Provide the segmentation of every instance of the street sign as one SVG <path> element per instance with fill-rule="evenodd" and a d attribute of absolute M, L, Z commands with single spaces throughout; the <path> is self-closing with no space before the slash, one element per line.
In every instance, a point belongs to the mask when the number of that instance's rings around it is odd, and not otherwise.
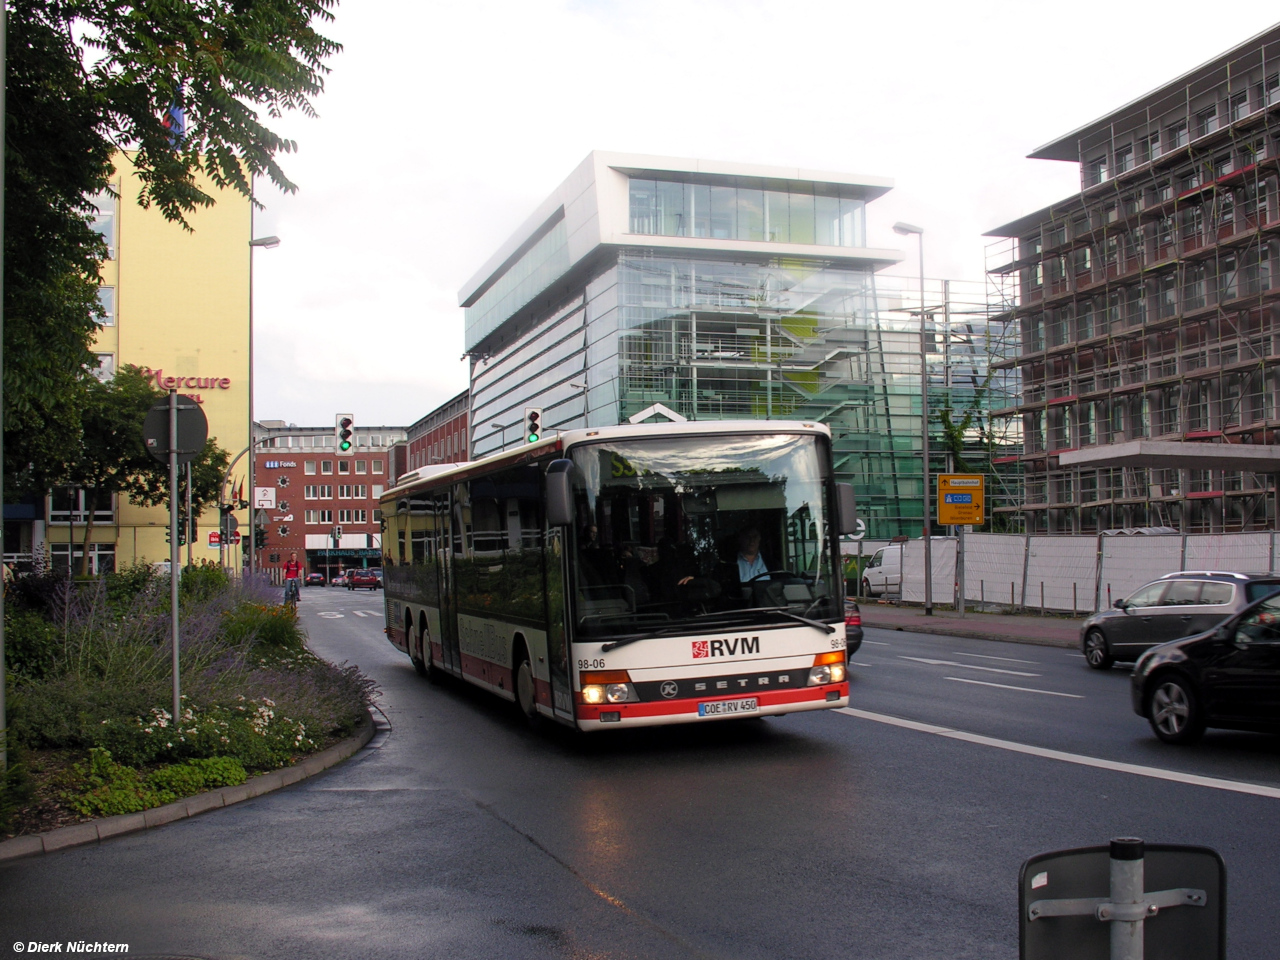
<path fill-rule="evenodd" d="M 198 403 L 188 396 L 178 395 L 177 400 L 177 463 L 182 464 L 190 462 L 203 448 L 208 438 L 208 424 L 206 416 Z M 156 459 L 167 465 L 169 458 L 169 401 L 167 399 L 152 406 L 146 415 L 143 426 L 143 435 L 146 449 Z"/>
<path fill-rule="evenodd" d="M 985 521 L 985 477 L 981 475 L 941 474 L 938 478 L 938 489 L 937 496 L 939 525 L 982 525 Z"/>
<path fill-rule="evenodd" d="M 272 510 L 276 508 L 276 487 L 254 487 L 254 500 L 253 507 L 258 508 Z"/>
<path fill-rule="evenodd" d="M 208 546 L 215 549 L 219 548 L 221 544 L 221 534 L 217 531 L 210 531 L 208 535 Z"/>
<path fill-rule="evenodd" d="M 238 545 L 241 541 L 241 534 L 237 531 L 232 531 L 229 535 L 226 542 L 232 545 Z"/>
<path fill-rule="evenodd" d="M 1151 960 L 1223 960 L 1226 955 L 1226 869 L 1221 857 L 1211 848 L 1169 844 L 1145 844 L 1140 839 L 1114 839 L 1110 845 L 1056 851 L 1029 858 L 1022 866 L 1019 879 L 1020 959 L 1025 960 Z"/>

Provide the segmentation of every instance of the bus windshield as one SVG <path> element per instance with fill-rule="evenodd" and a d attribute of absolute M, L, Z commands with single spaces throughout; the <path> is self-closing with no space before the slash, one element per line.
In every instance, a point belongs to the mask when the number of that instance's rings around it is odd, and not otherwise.
<path fill-rule="evenodd" d="M 835 560 L 832 550 L 826 440 L 812 435 L 760 434 L 612 440 L 572 448 L 577 519 L 571 541 L 575 636 L 582 639 L 710 631 L 745 622 L 794 623 L 798 617 L 822 621 L 838 617 Z"/>

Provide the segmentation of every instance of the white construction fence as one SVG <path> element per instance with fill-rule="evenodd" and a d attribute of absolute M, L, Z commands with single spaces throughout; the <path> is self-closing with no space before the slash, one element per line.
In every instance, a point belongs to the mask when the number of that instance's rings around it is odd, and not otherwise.
<path fill-rule="evenodd" d="M 1277 533 L 1190 535 L 1159 535 L 1035 536 L 971 533 L 964 537 L 965 597 L 970 604 L 983 603 L 1016 608 L 1085 614 L 1107 607 L 1148 582 L 1177 570 L 1210 570 L 1246 573 L 1267 573 L 1275 570 Z M 941 605 L 954 605 L 958 594 L 956 567 L 958 540 L 954 538 L 932 539 L 933 603 Z M 902 602 L 924 603 L 924 541 L 917 539 L 904 543 Z M 861 555 L 868 559 L 884 542 L 862 544 Z M 857 544 L 843 544 L 845 556 L 858 555 Z"/>

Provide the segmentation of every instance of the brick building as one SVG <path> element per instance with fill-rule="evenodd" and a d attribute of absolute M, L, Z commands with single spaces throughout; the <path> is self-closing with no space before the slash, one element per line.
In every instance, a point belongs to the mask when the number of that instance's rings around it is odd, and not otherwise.
<path fill-rule="evenodd" d="M 464 462 L 469 459 L 469 446 L 468 420 L 470 401 L 470 392 L 465 390 L 420 419 L 407 428 L 408 469 L 412 470 L 429 464 Z"/>
<path fill-rule="evenodd" d="M 350 454 L 337 455 L 333 427 L 300 427 L 279 421 L 263 421 L 254 426 L 259 445 L 255 467 L 256 486 L 274 491 L 275 509 L 260 508 L 258 518 L 265 529 L 265 542 L 258 554 L 259 565 L 265 570 L 278 570 L 292 552 L 297 552 L 308 572 L 320 572 L 329 577 L 352 567 L 380 567 L 380 528 L 379 497 L 394 481 L 392 447 L 405 441 L 405 428 L 384 426 L 355 427 L 355 444 Z M 341 529 L 340 537 L 334 538 L 336 527 Z"/>

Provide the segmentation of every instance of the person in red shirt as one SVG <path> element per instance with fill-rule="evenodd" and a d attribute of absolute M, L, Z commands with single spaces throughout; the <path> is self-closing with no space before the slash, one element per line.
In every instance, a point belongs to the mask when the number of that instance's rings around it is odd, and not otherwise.
<path fill-rule="evenodd" d="M 295 603 L 300 597 L 300 579 L 303 565 L 298 561 L 296 552 L 293 552 L 283 568 L 285 595 L 286 603 L 292 598 Z"/>

